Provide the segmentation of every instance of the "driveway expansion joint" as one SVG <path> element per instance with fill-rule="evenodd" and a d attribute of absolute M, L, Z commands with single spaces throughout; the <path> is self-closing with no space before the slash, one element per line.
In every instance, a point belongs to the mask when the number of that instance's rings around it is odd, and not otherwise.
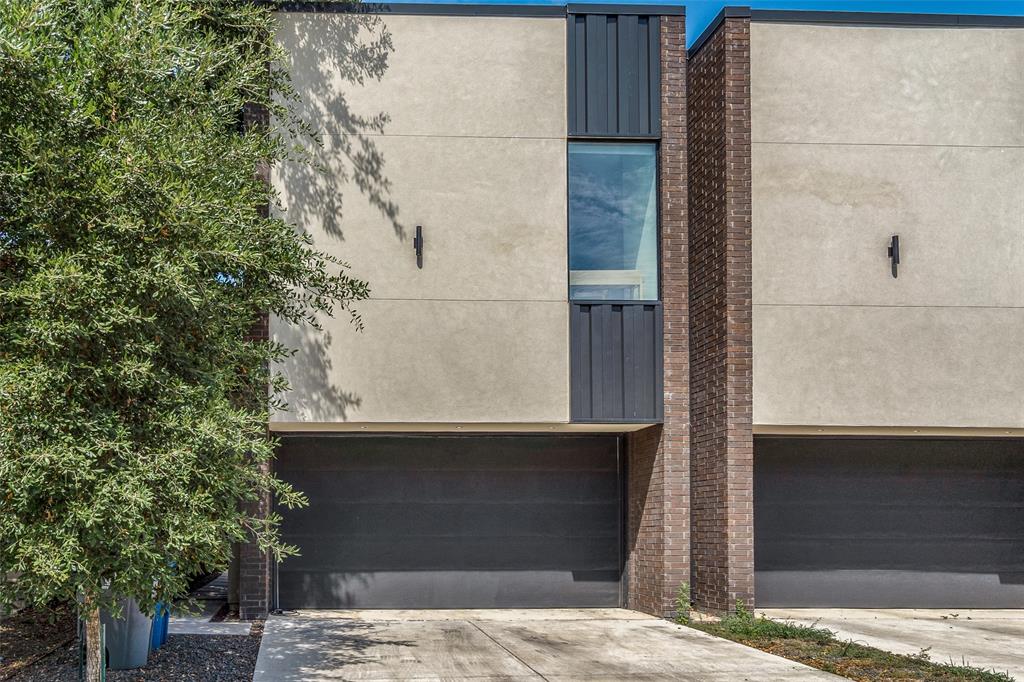
<path fill-rule="evenodd" d="M 528 663 L 522 659 L 479 626 L 474 620 L 466 621 L 511 656 L 535 674 L 542 680 L 546 682 L 550 682 L 547 678 Z"/>

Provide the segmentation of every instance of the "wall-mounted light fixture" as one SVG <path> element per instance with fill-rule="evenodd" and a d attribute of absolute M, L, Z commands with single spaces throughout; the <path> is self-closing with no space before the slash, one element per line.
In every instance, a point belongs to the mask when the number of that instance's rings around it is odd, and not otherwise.
<path fill-rule="evenodd" d="M 899 235 L 892 235 L 888 249 L 888 255 L 891 261 L 891 271 L 893 279 L 898 277 L 898 267 L 900 263 L 900 246 Z"/>
<path fill-rule="evenodd" d="M 422 270 L 423 264 L 423 248 L 424 242 L 422 232 L 422 226 L 417 225 L 415 229 L 415 236 L 413 242 L 413 246 L 415 251 L 417 267 Z"/>

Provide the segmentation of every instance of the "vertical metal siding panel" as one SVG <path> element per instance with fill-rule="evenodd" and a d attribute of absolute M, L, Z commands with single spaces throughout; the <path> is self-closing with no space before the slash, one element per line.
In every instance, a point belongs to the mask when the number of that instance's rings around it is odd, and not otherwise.
<path fill-rule="evenodd" d="M 581 341 L 583 345 L 580 363 L 580 367 L 585 377 L 582 383 L 583 409 L 582 417 L 587 419 L 594 418 L 593 391 L 593 372 L 591 366 L 593 343 L 593 306 L 582 306 L 581 311 Z"/>
<path fill-rule="evenodd" d="M 651 321 L 651 306 L 638 307 L 638 326 L 637 330 L 638 342 L 641 352 L 638 359 L 637 370 L 640 377 L 638 388 L 637 402 L 640 407 L 640 413 L 649 418 L 654 414 L 652 398 L 653 373 L 652 368 L 654 358 L 653 353 L 653 341 L 650 335 Z"/>
<path fill-rule="evenodd" d="M 590 361 L 591 413 L 590 418 L 595 419 L 603 417 L 603 362 L 605 339 L 603 332 L 603 320 L 606 310 L 606 306 L 594 304 L 591 308 L 590 321 Z"/>
<path fill-rule="evenodd" d="M 601 336 L 601 351 L 597 360 L 601 366 L 600 387 L 601 403 L 595 406 L 595 416 L 599 418 L 607 417 L 612 411 L 614 400 L 614 396 L 610 391 L 613 379 L 614 339 L 611 332 L 612 318 L 612 308 L 607 305 L 600 305 L 600 324 L 594 330 L 595 335 Z"/>
<path fill-rule="evenodd" d="M 609 133 L 620 129 L 620 123 L 618 119 L 618 107 L 619 89 L 617 64 L 618 42 L 618 32 L 619 16 L 609 16 L 607 21 L 606 32 L 607 39 L 605 68 L 607 76 L 607 97 L 605 102 L 607 119 L 606 126 Z"/>
<path fill-rule="evenodd" d="M 649 61 L 650 65 L 649 92 L 649 118 L 647 124 L 647 133 L 660 135 L 660 84 L 661 80 L 660 47 L 660 18 L 655 16 L 649 18 Z"/>
<path fill-rule="evenodd" d="M 577 131 L 577 108 L 578 104 L 577 89 L 577 81 L 579 77 L 576 55 L 576 29 L 577 17 L 569 15 L 566 22 L 567 40 L 566 46 L 567 50 L 567 125 L 570 136 Z M 571 315 L 576 309 L 572 308 Z"/>
<path fill-rule="evenodd" d="M 570 303 L 570 416 L 571 420 L 577 420 L 583 418 L 582 405 L 582 383 L 588 374 L 582 371 L 581 363 L 583 354 L 584 342 L 581 332 L 581 319 L 582 315 L 580 306 Z"/>
<path fill-rule="evenodd" d="M 587 14 L 570 16 L 568 34 L 568 114 L 570 135 L 622 136 L 660 135 L 660 22 L 657 16 Z"/>
<path fill-rule="evenodd" d="M 573 76 L 574 84 L 575 118 L 571 120 L 572 133 L 585 133 L 587 129 L 587 80 L 586 19 L 585 15 L 573 16 L 574 51 L 575 75 Z"/>
<path fill-rule="evenodd" d="M 611 369 L 606 374 L 606 414 L 616 419 L 621 419 L 625 417 L 623 409 L 623 310 L 624 306 L 618 305 L 609 306 L 608 331 L 611 342 L 608 349 L 606 369 Z"/>
<path fill-rule="evenodd" d="M 637 370 L 639 363 L 640 350 L 637 346 L 637 342 L 642 340 L 636 333 L 638 316 L 637 311 L 637 306 L 623 306 L 622 325 L 623 329 L 622 338 L 622 355 L 621 362 L 623 369 L 623 418 L 630 419 L 636 418 L 639 413 L 636 399 L 637 388 L 643 384 L 638 382 Z"/>
<path fill-rule="evenodd" d="M 640 17 L 638 23 L 638 31 L 637 42 L 629 47 L 636 52 L 638 63 L 638 90 L 637 95 L 638 113 L 635 134 L 645 134 L 649 132 L 650 101 L 651 94 L 649 40 L 649 17 Z"/>
<path fill-rule="evenodd" d="M 646 333 L 646 307 L 637 306 L 634 328 L 634 334 L 636 338 L 637 351 L 634 363 L 634 373 L 636 377 L 636 389 L 634 395 L 635 413 L 637 417 L 645 416 L 649 417 L 650 413 L 646 398 L 646 395 L 649 391 L 647 364 L 650 360 L 650 355 Z"/>
<path fill-rule="evenodd" d="M 620 41 L 617 57 L 619 72 L 618 107 L 620 113 L 619 120 L 619 132 L 627 132 L 635 130 L 638 114 L 638 81 L 639 75 L 636 51 L 631 48 L 636 44 L 638 32 L 638 17 L 634 15 L 624 15 L 619 18 Z"/>
<path fill-rule="evenodd" d="M 602 414 L 612 417 L 618 414 L 617 384 L 616 377 L 616 366 L 621 360 L 621 339 L 616 337 L 615 330 L 616 322 L 619 312 L 612 306 L 605 306 L 602 329 L 604 337 L 603 378 L 604 383 L 602 391 L 603 395 Z"/>
<path fill-rule="evenodd" d="M 571 416 L 572 420 L 650 422 L 663 420 L 663 374 L 662 342 L 663 312 L 660 304 L 627 303 L 623 304 L 602 303 L 584 304 L 570 303 Z"/>
<path fill-rule="evenodd" d="M 587 121 L 586 128 L 588 133 L 607 133 L 607 107 L 608 87 L 607 64 L 607 17 L 603 15 L 586 15 L 586 66 L 587 88 Z"/>
<path fill-rule="evenodd" d="M 664 421 L 664 335 L 663 306 L 657 304 L 653 309 L 653 328 L 651 332 L 653 344 L 654 391 L 654 416 L 657 421 Z"/>

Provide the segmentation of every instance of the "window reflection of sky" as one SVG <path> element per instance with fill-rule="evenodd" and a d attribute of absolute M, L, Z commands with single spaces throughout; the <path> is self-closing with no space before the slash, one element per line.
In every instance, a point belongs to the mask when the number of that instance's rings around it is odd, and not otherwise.
<path fill-rule="evenodd" d="M 635 278 L 643 279 L 647 299 L 656 297 L 657 284 L 656 251 L 656 160 L 655 145 L 631 143 L 569 143 L 569 180 L 570 271 L 635 271 Z M 625 282 L 608 282 L 609 287 L 621 291 Z M 593 292 L 592 284 L 585 289 Z"/>

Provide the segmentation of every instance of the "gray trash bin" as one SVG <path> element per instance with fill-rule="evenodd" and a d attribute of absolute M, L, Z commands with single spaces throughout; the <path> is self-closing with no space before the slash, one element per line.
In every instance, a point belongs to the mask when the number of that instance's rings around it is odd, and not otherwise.
<path fill-rule="evenodd" d="M 147 663 L 150 646 L 152 619 L 140 611 L 135 599 L 120 599 L 121 617 L 115 619 L 109 611 L 101 611 L 101 621 L 105 627 L 105 639 L 107 658 L 107 664 L 110 669 L 127 669 L 143 667 Z"/>

